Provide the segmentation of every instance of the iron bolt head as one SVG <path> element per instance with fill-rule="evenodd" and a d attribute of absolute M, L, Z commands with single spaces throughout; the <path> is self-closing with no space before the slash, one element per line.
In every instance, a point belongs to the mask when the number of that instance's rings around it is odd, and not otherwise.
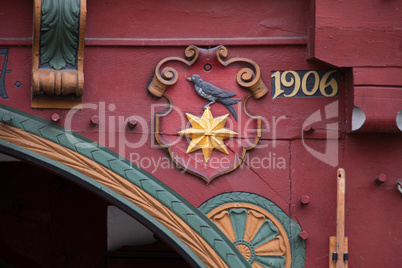
<path fill-rule="evenodd" d="M 60 118 L 59 114 L 55 113 L 51 115 L 51 119 L 53 122 L 57 122 L 61 119 Z"/>
<path fill-rule="evenodd" d="M 132 118 L 130 118 L 127 122 L 127 126 L 132 130 L 136 127 L 137 123 L 138 123 L 136 119 Z"/>
<path fill-rule="evenodd" d="M 98 125 L 99 123 L 99 117 L 96 115 L 95 115 L 91 117 L 90 121 L 92 125 Z"/>

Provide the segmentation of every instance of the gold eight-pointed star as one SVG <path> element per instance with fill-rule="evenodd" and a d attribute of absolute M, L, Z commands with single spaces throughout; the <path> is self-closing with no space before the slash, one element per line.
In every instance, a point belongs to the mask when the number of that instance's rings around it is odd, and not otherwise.
<path fill-rule="evenodd" d="M 208 162 L 214 148 L 228 155 L 228 152 L 224 143 L 223 140 L 233 137 L 237 135 L 237 133 L 230 130 L 224 128 L 229 114 L 224 115 L 214 119 L 209 107 L 207 107 L 203 114 L 201 118 L 195 116 L 188 113 L 186 115 L 192 127 L 178 132 L 179 135 L 185 136 L 190 138 L 191 140 L 186 152 L 188 154 L 195 151 L 201 149 L 204 157 L 205 161 Z"/>

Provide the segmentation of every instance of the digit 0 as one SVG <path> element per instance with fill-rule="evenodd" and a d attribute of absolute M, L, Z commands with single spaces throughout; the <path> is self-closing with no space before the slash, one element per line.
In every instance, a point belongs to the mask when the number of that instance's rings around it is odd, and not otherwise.
<path fill-rule="evenodd" d="M 317 72 L 315 71 L 309 71 L 303 76 L 302 83 L 302 90 L 305 95 L 310 96 L 315 94 L 318 89 L 319 83 L 319 76 Z M 314 76 L 314 85 L 311 91 L 308 90 L 307 86 L 307 82 L 308 78 L 312 73 Z"/>

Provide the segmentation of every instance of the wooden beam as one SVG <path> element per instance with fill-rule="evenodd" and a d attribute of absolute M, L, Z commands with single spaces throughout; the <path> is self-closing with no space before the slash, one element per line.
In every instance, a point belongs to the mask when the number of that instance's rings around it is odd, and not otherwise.
<path fill-rule="evenodd" d="M 337 176 L 337 187 L 338 185 L 337 194 L 337 219 L 336 242 L 336 251 L 338 254 L 338 260 L 336 263 L 336 268 L 344 268 L 343 261 L 344 248 L 345 220 L 345 173 L 344 169 L 339 168 Z"/>
<path fill-rule="evenodd" d="M 344 257 L 344 253 L 347 253 L 348 247 L 347 239 L 345 236 L 345 169 L 339 168 L 337 174 L 337 216 L 336 233 L 336 237 L 330 237 L 330 241 L 329 248 L 330 246 L 329 267 L 332 268 L 348 268 L 347 261 Z"/>

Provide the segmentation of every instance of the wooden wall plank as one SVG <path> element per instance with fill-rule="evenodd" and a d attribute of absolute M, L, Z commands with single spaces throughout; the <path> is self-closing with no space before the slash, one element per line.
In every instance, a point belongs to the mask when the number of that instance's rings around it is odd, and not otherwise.
<path fill-rule="evenodd" d="M 372 85 L 393 86 L 402 86 L 402 68 L 389 67 L 385 68 L 369 67 L 360 67 L 356 68 L 353 68 L 353 72 L 354 84 L 356 86 Z"/>
<path fill-rule="evenodd" d="M 350 28 L 350 27 L 371 29 L 374 28 L 383 28 L 402 27 L 401 1 L 387 1 L 367 0 L 363 2 L 359 0 L 338 1 L 326 0 L 316 0 L 316 27 L 327 27 Z"/>
<path fill-rule="evenodd" d="M 269 1 L 254 0 L 244 1 L 240 0 L 224 1 L 207 0 L 203 1 L 192 0 L 188 1 L 149 1 L 145 0 L 129 1 L 112 1 L 88 0 L 87 29 L 87 37 L 94 38 L 207 38 L 252 37 L 291 37 L 307 35 L 307 24 L 308 2 L 299 0 L 279 1 Z"/>
<path fill-rule="evenodd" d="M 376 29 L 358 28 L 352 27 L 348 28 L 328 27 L 317 27 L 315 30 L 315 36 L 313 57 L 339 67 L 382 66 L 402 66 L 402 53 L 400 47 L 400 41 L 402 38 L 402 29 L 384 28 L 386 29 Z"/>
<path fill-rule="evenodd" d="M 400 41 L 402 37 L 402 15 L 400 11 L 402 7 L 401 1 L 380 1 L 370 0 L 363 3 L 357 0 L 345 1 L 314 0 L 315 17 L 313 39 L 314 40 L 310 46 L 312 50 L 311 55 L 315 58 L 340 67 L 369 66 L 401 66 L 402 62 L 402 53 L 400 47 Z"/>

